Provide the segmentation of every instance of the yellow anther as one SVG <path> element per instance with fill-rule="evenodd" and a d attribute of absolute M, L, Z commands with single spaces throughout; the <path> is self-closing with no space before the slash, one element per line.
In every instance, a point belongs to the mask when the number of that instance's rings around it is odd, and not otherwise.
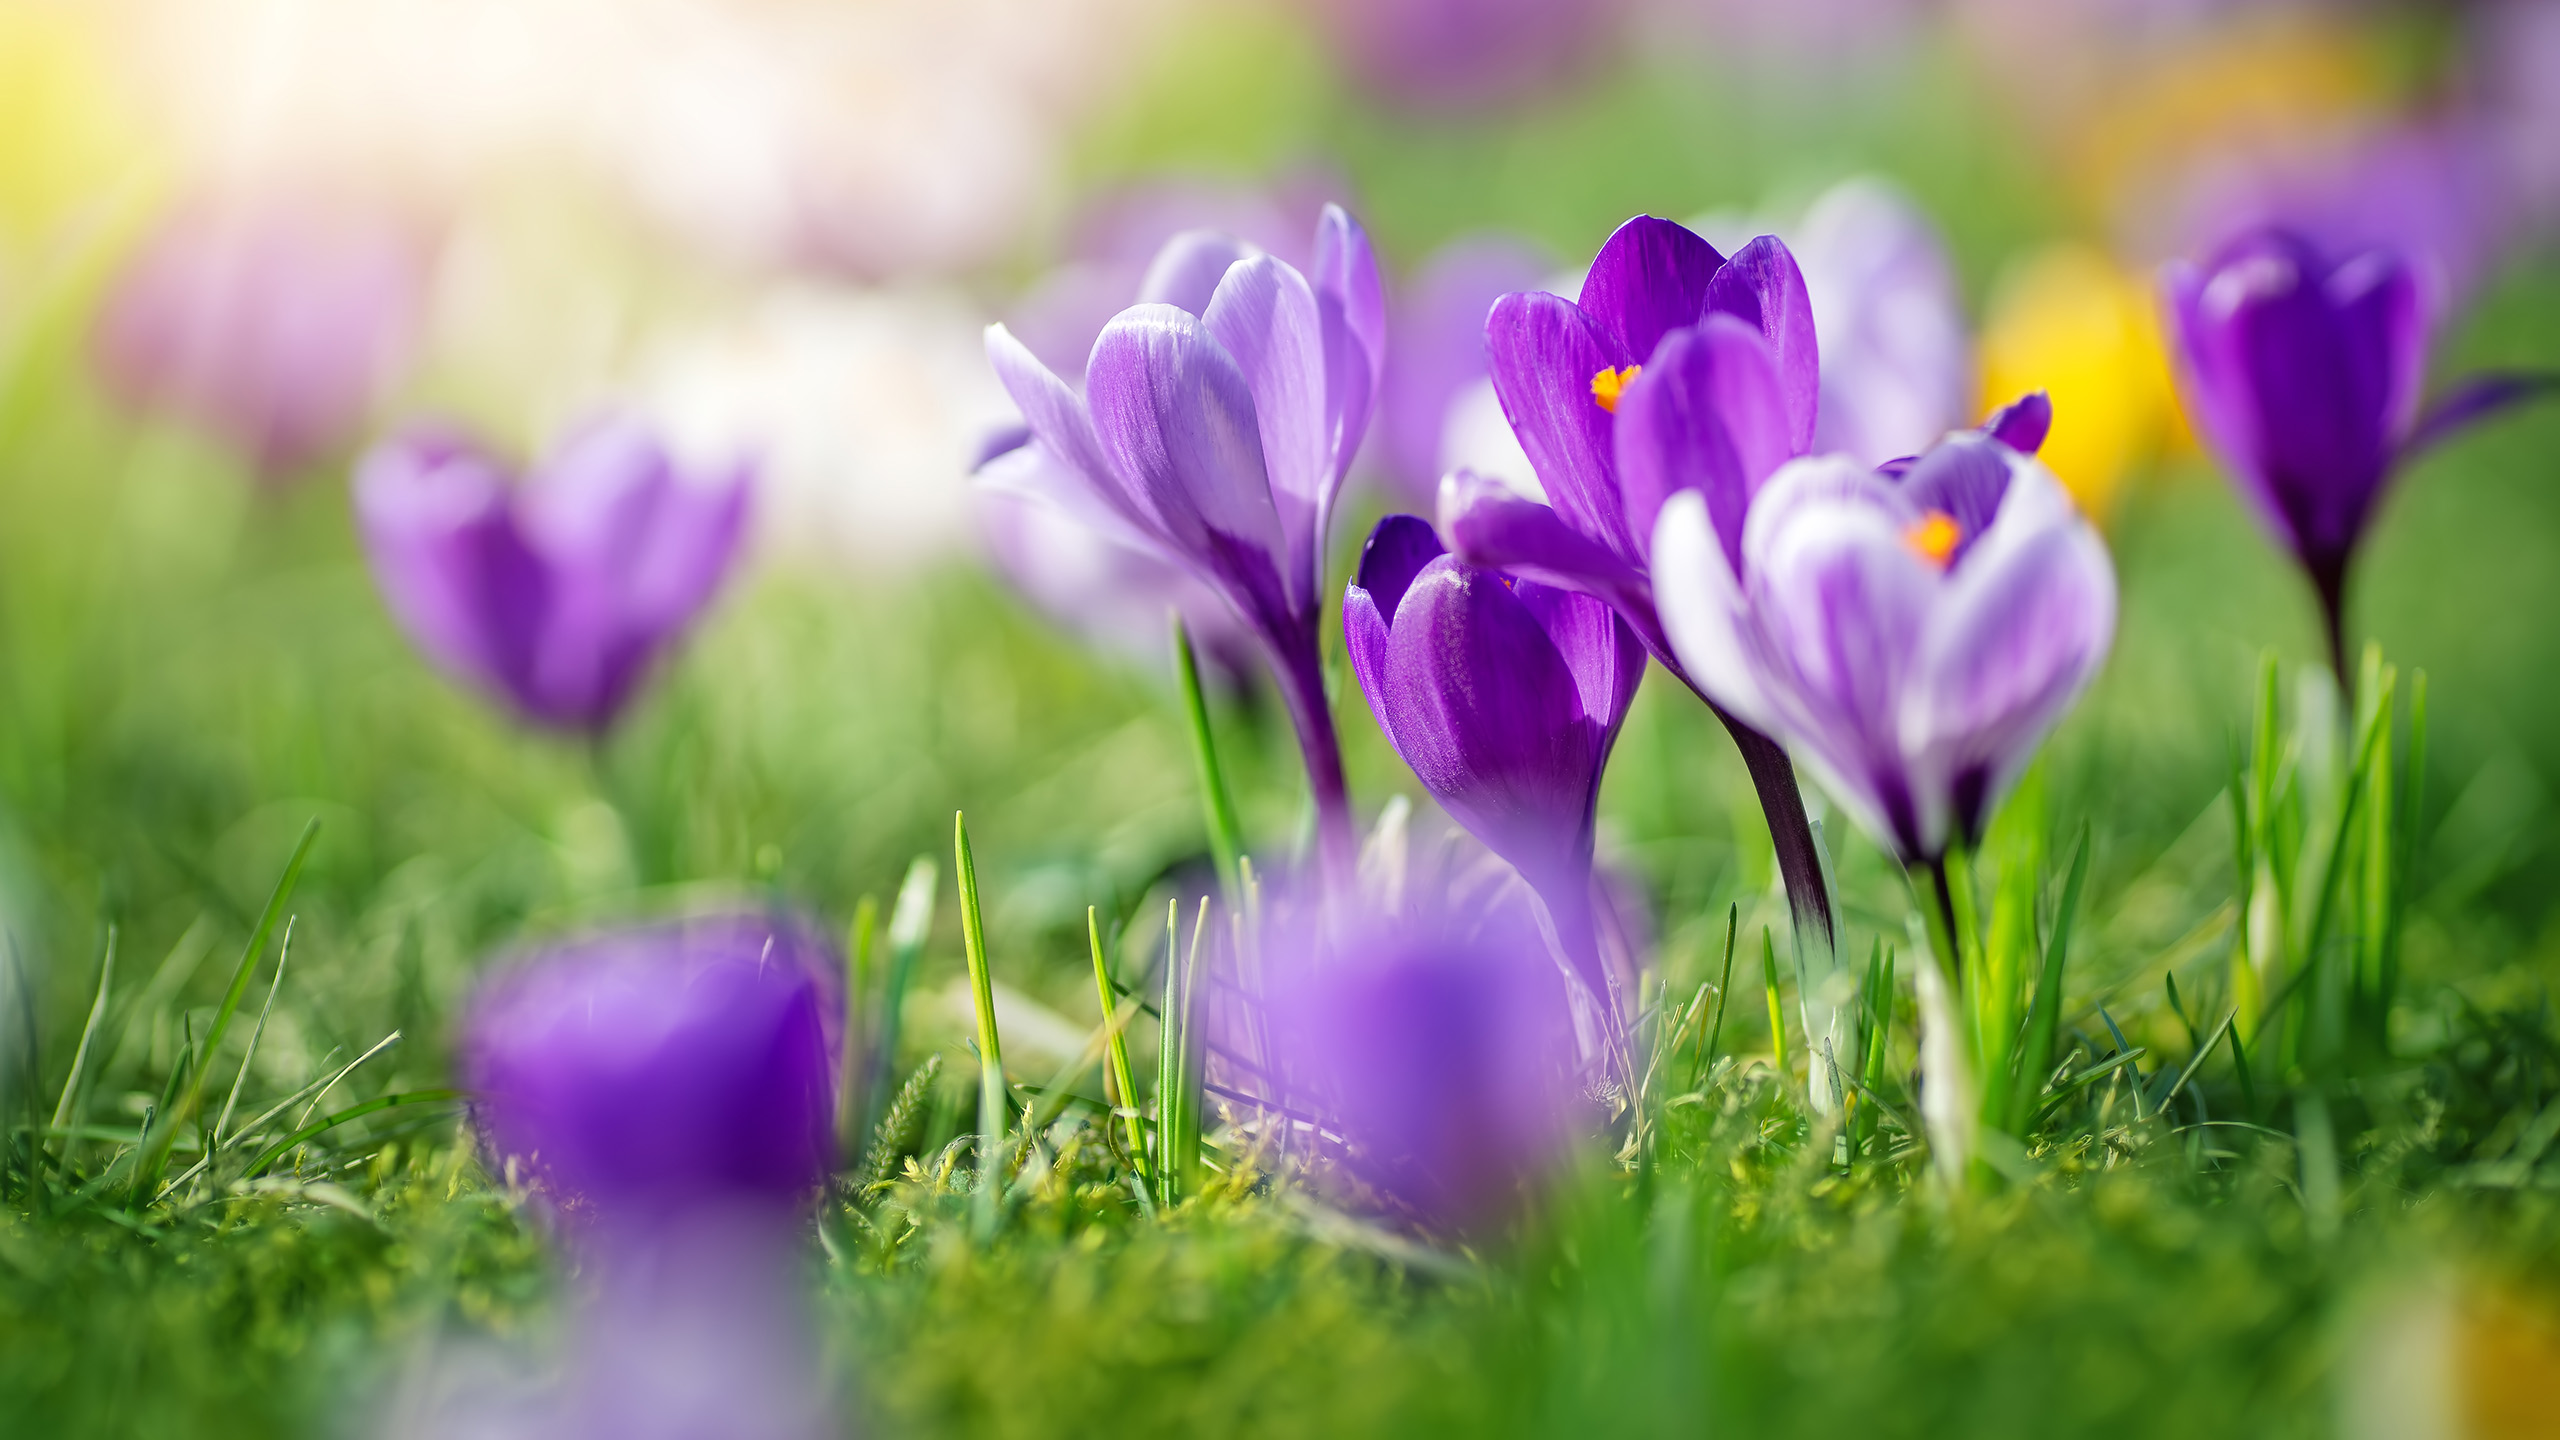
<path fill-rule="evenodd" d="M 1614 413 L 1619 399 L 1626 387 L 1635 381 L 1642 366 L 1630 365 L 1621 369 L 1603 368 L 1592 377 L 1591 392 L 1602 410 Z"/>
<path fill-rule="evenodd" d="M 1903 532 L 1904 542 L 1913 552 L 1942 569 L 1947 566 L 1963 537 L 1961 527 L 1951 515 L 1941 511 L 1930 510 Z"/>

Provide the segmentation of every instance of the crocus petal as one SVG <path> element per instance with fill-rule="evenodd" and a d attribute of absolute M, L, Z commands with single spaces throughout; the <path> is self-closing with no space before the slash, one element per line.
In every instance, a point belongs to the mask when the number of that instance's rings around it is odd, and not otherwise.
<path fill-rule="evenodd" d="M 2560 375 L 2517 372 L 2496 372 L 2471 376 L 2453 386 L 2416 422 L 2400 451 L 2404 460 L 2424 451 L 2515 404 L 2560 391 Z"/>
<path fill-rule="evenodd" d="M 1122 313 L 1098 338 L 1086 383 L 1096 433 L 1111 464 L 1162 525 L 1177 554 L 1228 585 L 1241 608 L 1277 635 L 1315 598 L 1291 592 L 1281 521 L 1274 507 L 1250 388 L 1235 361 L 1193 315 L 1168 305 L 1141 305 Z"/>
<path fill-rule="evenodd" d="M 1504 576 L 1443 556 L 1419 571 L 1392 620 L 1382 710 L 1400 754 L 1444 807 L 1535 884 L 1550 883 L 1571 867 L 1601 759 L 1598 726 L 1587 722 L 1577 681 L 1534 614 L 1521 603 Z"/>
<path fill-rule="evenodd" d="M 1984 433 L 2024 455 L 2036 455 L 2050 430 L 2053 412 L 2050 398 L 2044 390 L 2037 390 L 2022 396 L 1991 414 L 1980 428 Z"/>
<path fill-rule="evenodd" d="M 1625 719 L 1645 671 L 1648 655 L 1639 638 L 1608 603 L 1587 593 L 1521 579 L 1512 586 L 1514 595 L 1538 622 L 1575 679 L 1584 715 L 1600 729 L 1603 756 Z"/>
<path fill-rule="evenodd" d="M 1497 302 L 1487 322 L 1487 347 L 1494 389 L 1548 499 L 1577 532 L 1611 550 L 1625 565 L 1641 568 L 1643 555 L 1627 525 L 1614 462 L 1613 414 L 1596 399 L 1591 382 L 1600 371 L 1618 369 L 1630 362 L 1609 331 L 1575 304 L 1540 291 L 1509 294 Z"/>
<path fill-rule="evenodd" d="M 1743 246 L 1711 279 L 1706 300 L 1706 310 L 1731 314 L 1757 329 L 1766 338 L 1775 364 L 1787 422 L 1788 454 L 1803 454 L 1813 447 L 1820 389 L 1820 358 L 1811 305 L 1802 274 L 1792 254 L 1777 237 L 1764 235 Z"/>
<path fill-rule="evenodd" d="M 991 365 L 1031 432 L 1049 452 L 1074 473 L 1083 477 L 1095 498 L 1115 511 L 1134 529 L 1165 545 L 1171 543 L 1162 522 L 1142 495 L 1134 493 L 1104 453 L 1085 403 L 1001 324 L 988 326 L 986 341 Z"/>
<path fill-rule="evenodd" d="M 2053 478 L 2038 465 L 2022 461 L 2000 515 L 1975 551 L 1954 566 L 1920 645 L 1916 684 L 1905 701 L 1903 742 L 1921 796 L 1945 798 L 1946 823 L 1972 841 L 2042 739 L 2096 674 L 2110 647 L 2116 616 L 2116 587 L 2105 547 Z"/>
<path fill-rule="evenodd" d="M 358 466 L 353 497 L 356 519 L 379 587 L 395 619 L 428 658 L 457 676 L 503 696 L 532 669 L 532 657 L 552 588 L 547 570 L 514 527 L 505 475 L 487 455 L 456 436 L 422 431 L 377 445 Z"/>
<path fill-rule="evenodd" d="M 1325 412 L 1328 403 L 1325 340 L 1316 297 L 1302 275 L 1272 256 L 1259 255 L 1237 262 L 1218 285 L 1201 322 L 1236 364 L 1250 392 L 1271 499 L 1287 544 L 1287 574 L 1306 576 L 1311 587 L 1319 557 L 1320 527 L 1338 480 L 1333 433 Z"/>
<path fill-rule="evenodd" d="M 1346 648 L 1356 679 L 1382 730 L 1395 742 L 1388 712 L 1381 699 L 1389 689 L 1388 645 L 1391 621 L 1418 572 L 1446 553 L 1429 524 L 1416 516 L 1398 515 L 1382 518 L 1366 543 L 1354 578 L 1346 587 L 1343 614 Z"/>
<path fill-rule="evenodd" d="M 1204 315 L 1218 286 L 1233 265 L 1260 252 L 1224 230 L 1198 229 L 1177 233 L 1159 249 L 1142 282 L 1135 303 L 1166 303 L 1197 316 Z"/>
<path fill-rule="evenodd" d="M 1636 381 L 1620 397 L 1614 440 L 1627 521 L 1637 535 L 1652 536 L 1663 501 L 1683 490 L 1700 491 L 1732 563 L 1740 567 L 1743 521 L 1757 487 L 1794 454 L 1778 367 L 1762 334 L 1734 316 L 1716 313 L 1700 326 L 1668 335 Z"/>
<path fill-rule="evenodd" d="M 1735 569 L 1700 492 L 1684 491 L 1671 497 L 1662 508 L 1657 523 L 1652 570 L 1661 625 L 1691 684 L 1702 694 L 1754 729 L 1774 732 L 1775 723 L 1740 628 L 1746 623 L 1745 607 Z"/>
<path fill-rule="evenodd" d="M 1913 510 L 1948 516 L 1957 526 L 1957 539 L 1947 562 L 1957 564 L 2000 514 L 2012 474 L 2011 449 L 1977 433 L 1952 435 L 1918 459 L 1899 475 L 1902 493 Z"/>
<path fill-rule="evenodd" d="M 1592 595 L 1610 604 L 1634 629 L 1648 650 L 1677 673 L 1677 663 L 1662 635 L 1644 572 L 1568 526 L 1553 508 L 1519 496 L 1497 482 L 1461 470 L 1443 479 L 1439 509 L 1439 528 L 1454 552 L 1469 564 L 1495 568 Z"/>
<path fill-rule="evenodd" d="M 1622 224 L 1601 247 L 1585 277 L 1578 303 L 1612 341 L 1618 364 L 1640 363 L 1651 354 L 1665 333 L 1696 324 L 1706 309 L 1710 286 L 1725 260 L 1708 242 L 1676 223 L 1651 216 L 1638 216 Z"/>
<path fill-rule="evenodd" d="M 1335 483 L 1347 470 L 1367 429 L 1374 400 L 1383 388 L 1387 350 L 1384 292 L 1374 254 L 1365 230 L 1338 205 L 1327 204 L 1319 220 L 1312 281 L 1324 324 L 1328 434 L 1332 437 Z"/>

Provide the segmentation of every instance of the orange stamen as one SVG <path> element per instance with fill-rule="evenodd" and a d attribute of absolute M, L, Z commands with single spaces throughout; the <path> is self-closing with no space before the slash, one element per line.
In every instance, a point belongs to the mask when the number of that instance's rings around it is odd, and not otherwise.
<path fill-rule="evenodd" d="M 1948 565 L 1963 536 L 1960 525 L 1950 514 L 1932 509 L 1904 531 L 1903 540 L 1910 549 L 1932 564 L 1942 569 Z"/>
<path fill-rule="evenodd" d="M 1639 375 L 1642 366 L 1630 365 L 1622 369 L 1602 368 L 1591 380 L 1591 391 L 1596 401 L 1604 411 L 1614 413 L 1619 399 L 1624 391 Z"/>

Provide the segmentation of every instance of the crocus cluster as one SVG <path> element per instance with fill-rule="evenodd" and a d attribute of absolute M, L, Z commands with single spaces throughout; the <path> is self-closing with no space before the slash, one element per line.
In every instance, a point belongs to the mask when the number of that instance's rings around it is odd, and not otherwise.
<path fill-rule="evenodd" d="M 97 361 L 110 391 L 129 405 L 186 419 L 222 438 L 274 480 L 302 471 L 350 440 L 407 360 L 421 319 L 432 256 L 430 237 L 417 223 L 377 210 L 296 196 L 229 195 L 196 199 L 173 210 L 150 234 L 114 281 L 95 335 Z"/>
<path fill-rule="evenodd" d="M 2341 257 L 2294 231 L 2269 226 L 2229 240 L 2204 266 L 2172 263 L 2164 275 L 2187 403 L 2253 510 L 2305 568 L 2320 602 L 2340 688 L 2347 686 L 2344 609 L 2347 572 L 2370 520 L 2397 468 L 2418 449 L 2541 387 L 2515 376 L 2489 376 L 2452 393 L 2424 419 L 2417 408 L 2425 368 L 2431 301 L 2413 266 L 2394 250 L 2366 250 Z"/>
<path fill-rule="evenodd" d="M 803 1217 L 834 1161 L 839 959 L 811 927 L 788 917 L 733 913 L 607 932 L 522 956 L 481 987 L 466 1015 L 459 1065 L 494 1165 L 539 1193 L 580 1261 L 570 1361 L 561 1391 L 541 1400 L 552 1435 L 791 1440 L 831 1433 L 797 1281 Z"/>
<path fill-rule="evenodd" d="M 420 429 L 379 444 L 361 463 L 353 485 L 356 517 L 378 584 L 395 618 L 431 660 L 540 725 L 594 734 L 611 726 L 658 655 L 713 596 L 732 563 L 742 531 L 749 483 L 743 466 L 702 474 L 680 463 L 651 433 L 628 421 L 608 420 L 576 432 L 520 482 L 486 450 L 451 429 Z"/>
<path fill-rule="evenodd" d="M 1595 930 L 1592 865 L 1599 786 L 1609 755 L 1642 677 L 1647 655 L 1633 632 L 1604 603 L 1588 595 L 1466 563 L 1446 553 L 1426 521 L 1392 515 L 1374 530 L 1343 602 L 1346 643 L 1356 676 L 1385 735 L 1443 808 L 1519 872 L 1541 899 L 1565 957 L 1579 1010 L 1616 1020 L 1623 1015 Z"/>
<path fill-rule="evenodd" d="M 1319 648 L 1323 551 L 1335 498 L 1367 426 L 1383 362 L 1383 297 L 1368 239 L 1346 213 L 1329 205 L 1319 223 L 1312 275 L 1216 232 L 1189 231 L 1170 240 L 1149 273 L 1141 301 L 1111 320 L 1093 346 L 1080 395 L 998 324 L 988 330 L 988 352 L 1045 462 L 1036 472 L 1082 489 L 1150 547 L 1196 575 L 1226 600 L 1260 644 L 1297 730 L 1316 801 L 1322 852 L 1336 868 L 1348 863 L 1352 835 L 1337 743 L 1324 693 Z"/>

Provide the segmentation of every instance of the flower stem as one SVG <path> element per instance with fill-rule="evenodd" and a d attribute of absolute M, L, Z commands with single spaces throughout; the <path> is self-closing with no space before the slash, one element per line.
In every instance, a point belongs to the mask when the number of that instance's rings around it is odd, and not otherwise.
<path fill-rule="evenodd" d="M 1318 857 L 1328 888 L 1346 892 L 1354 876 L 1356 843 L 1338 741 L 1327 700 L 1315 632 L 1310 625 L 1304 644 L 1288 647 L 1290 652 L 1277 656 L 1276 677 L 1300 743 L 1316 815 Z"/>
<path fill-rule="evenodd" d="M 1769 827 L 1795 927 L 1827 952 L 1835 943 L 1834 919 L 1816 845 L 1793 766 L 1779 744 L 1710 701 L 1709 707 L 1728 728 L 1751 777 Z"/>
<path fill-rule="evenodd" d="M 2305 559 L 2319 601 L 2328 647 L 2328 655 L 2341 702 L 2351 701 L 2354 694 L 2354 679 L 2347 662 L 2344 608 L 2349 556 Z"/>

